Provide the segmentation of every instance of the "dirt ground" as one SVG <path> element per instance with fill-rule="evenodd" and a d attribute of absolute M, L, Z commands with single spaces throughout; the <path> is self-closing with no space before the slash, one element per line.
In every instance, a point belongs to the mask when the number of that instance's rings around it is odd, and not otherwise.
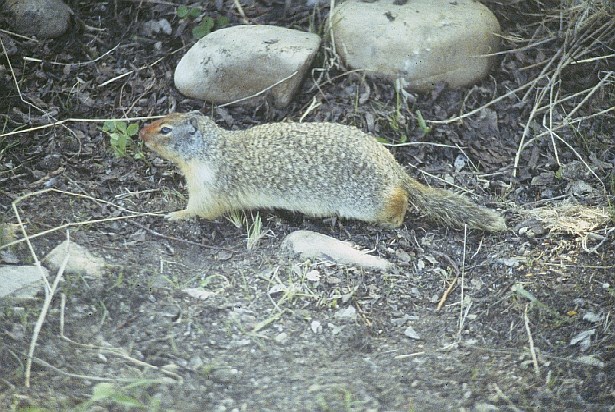
<path fill-rule="evenodd" d="M 518 150 L 526 123 L 550 84 L 547 64 L 569 45 L 560 22 L 547 8 L 561 2 L 485 2 L 502 22 L 504 50 L 491 76 L 475 86 L 457 90 L 441 87 L 431 93 L 410 95 L 401 105 L 391 83 L 344 72 L 330 55 L 320 55 L 315 71 L 289 107 L 280 111 L 267 104 L 219 108 L 181 96 L 173 87 L 172 72 L 181 55 L 193 44 L 192 29 L 199 21 L 178 17 L 175 6 L 166 2 L 68 2 L 75 12 L 75 26 L 59 40 L 32 41 L 0 31 L 5 50 L 0 59 L 0 223 L 18 223 L 10 205 L 22 195 L 53 188 L 19 202 L 19 210 L 29 235 L 53 230 L 32 240 L 39 258 L 65 239 L 67 226 L 71 238 L 108 262 L 103 277 L 66 274 L 52 303 L 35 349 L 30 388 L 24 387 L 25 359 L 43 299 L 0 302 L 0 410 L 321 411 L 564 410 L 615 411 L 615 236 L 612 219 L 615 187 L 615 120 L 611 110 L 556 130 L 558 139 L 543 133 L 548 112 L 560 120 L 566 115 L 589 116 L 614 106 L 613 82 L 599 82 L 613 72 L 613 59 L 597 59 L 556 71 L 560 103 L 534 113 L 526 146 Z M 320 104 L 305 120 L 349 123 L 392 142 L 424 142 L 391 149 L 412 175 L 429 185 L 463 188 L 478 202 L 503 211 L 510 229 L 505 234 L 466 233 L 431 224 L 413 214 L 400 229 L 388 230 L 353 221 L 334 221 L 278 211 L 261 211 L 263 239 L 248 251 L 246 227 L 238 228 L 228 220 L 168 222 L 151 213 L 178 210 L 186 201 L 184 182 L 176 168 L 134 143 L 124 157 L 115 156 L 100 119 L 153 116 L 174 111 L 203 110 L 225 128 L 239 129 L 266 122 L 300 118 L 315 98 Z M 281 240 L 289 233 L 302 228 L 352 242 L 396 264 L 384 273 L 314 261 L 303 262 L 280 251 Z M 259 0 L 243 8 L 249 22 L 322 31 L 328 8 L 313 10 L 296 4 L 285 14 L 282 1 Z M 232 1 L 203 2 L 202 14 L 240 24 L 242 19 Z M 614 53 L 605 39 L 567 48 L 585 59 Z M 22 243 L 0 250 L 3 263 L 32 263 L 31 253 Z M 428 135 L 418 125 L 416 110 L 427 120 L 445 120 L 491 103 L 488 107 L 460 121 L 432 123 Z M 144 35 L 143 22 L 167 18 L 174 32 Z M 613 21 L 599 20 L 584 30 L 598 37 L 596 26 L 615 33 Z M 81 119 L 33 131 L 7 135 L 33 126 L 48 125 L 63 119 Z M 453 167 L 465 155 L 469 161 L 459 172 Z M 535 86 L 508 93 L 544 76 Z M 201 298 L 188 292 L 197 287 Z"/>

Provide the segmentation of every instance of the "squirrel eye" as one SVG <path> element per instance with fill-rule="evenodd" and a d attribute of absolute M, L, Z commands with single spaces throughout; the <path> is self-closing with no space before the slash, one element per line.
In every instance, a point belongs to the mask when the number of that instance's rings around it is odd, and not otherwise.
<path fill-rule="evenodd" d="M 165 126 L 160 129 L 160 133 L 164 135 L 171 133 L 172 129 L 173 128 L 167 127 Z"/>

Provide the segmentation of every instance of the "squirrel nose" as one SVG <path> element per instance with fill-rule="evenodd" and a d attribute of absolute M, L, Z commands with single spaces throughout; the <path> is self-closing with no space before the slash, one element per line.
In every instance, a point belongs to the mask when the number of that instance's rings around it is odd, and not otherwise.
<path fill-rule="evenodd" d="M 144 125 L 139 132 L 139 137 L 142 141 L 146 142 L 148 139 L 148 131 L 147 133 L 148 127 L 150 125 Z"/>

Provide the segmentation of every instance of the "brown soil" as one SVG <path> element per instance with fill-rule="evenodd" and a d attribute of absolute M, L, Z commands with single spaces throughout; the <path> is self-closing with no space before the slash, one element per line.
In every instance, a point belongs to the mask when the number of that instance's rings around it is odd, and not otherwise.
<path fill-rule="evenodd" d="M 19 210 L 30 235 L 73 222 L 103 219 L 102 223 L 70 227 L 70 237 L 110 263 L 102 278 L 66 274 L 38 339 L 30 388 L 24 386 L 25 359 L 43 297 L 26 302 L 0 301 L 0 410 L 69 410 L 286 411 L 563 410 L 614 411 L 615 400 L 615 246 L 612 220 L 583 231 L 579 225 L 595 207 L 606 211 L 615 186 L 615 119 L 607 114 L 559 131 L 562 142 L 554 152 L 551 137 L 536 138 L 522 151 L 516 178 L 511 169 L 533 101 L 519 92 L 460 122 L 437 125 L 426 136 L 416 122 L 416 109 L 427 119 L 446 119 L 481 106 L 538 76 L 546 61 L 561 47 L 561 37 L 525 49 L 505 36 L 502 47 L 517 50 L 502 55 L 490 78 L 473 87 L 414 95 L 396 111 L 396 94 L 390 82 L 363 78 L 332 67 L 324 56 L 315 64 L 329 67 L 325 78 L 308 78 L 294 102 L 283 111 L 267 104 L 219 108 L 181 96 L 172 85 L 173 68 L 193 40 L 194 21 L 178 18 L 175 7 L 166 2 L 68 2 L 76 14 L 73 29 L 59 40 L 34 41 L 0 32 L 6 51 L 0 59 L 0 222 L 17 223 L 10 204 L 20 196 L 48 188 L 58 189 L 20 201 Z M 511 231 L 500 235 L 455 231 L 426 223 L 418 216 L 409 216 L 402 229 L 386 230 L 353 221 L 337 222 L 279 212 L 261 211 L 266 236 L 251 250 L 246 249 L 246 228 L 238 229 L 227 220 L 170 222 L 156 216 L 111 220 L 131 213 L 178 210 L 186 202 L 183 181 L 176 168 L 145 150 L 145 159 L 134 160 L 135 145 L 124 158 L 115 157 L 100 121 L 73 122 L 9 136 L 4 134 L 62 119 L 103 119 L 157 115 L 174 111 L 203 110 L 224 127 L 238 129 L 265 122 L 300 118 L 314 97 L 322 104 L 305 119 L 352 124 L 391 141 L 435 142 L 394 148 L 395 155 L 420 181 L 442 187 L 441 177 L 469 190 L 478 202 L 504 210 Z M 339 267 L 325 262 L 300 262 L 279 252 L 282 237 L 296 229 L 308 229 L 353 242 L 395 263 L 395 269 L 386 273 Z M 261 0 L 243 8 L 250 22 L 297 28 L 322 27 L 327 8 L 314 12 L 297 4 L 285 15 L 282 1 Z M 544 34 L 559 24 L 545 19 L 537 1 L 504 6 L 502 2 L 486 2 L 500 19 L 504 33 Z M 594 86 L 605 72 L 603 60 L 562 78 L 560 98 Z M 613 105 L 615 91 L 604 86 L 575 115 L 585 116 Z M 231 25 L 242 23 L 232 1 L 223 1 L 219 11 L 213 2 L 204 2 L 208 17 L 228 16 Z M 57 230 L 32 241 L 40 258 L 66 237 L 66 230 Z M 577 205 L 572 227 L 560 228 L 561 215 L 531 214 L 535 210 L 551 210 L 563 204 Z M 0 261 L 32 262 L 28 249 L 22 244 L 1 250 Z M 165 18 L 171 23 L 173 34 L 142 35 L 143 22 Z M 472 162 L 457 173 L 453 163 L 464 153 Z M 210 292 L 200 300 L 186 293 L 188 287 Z M 577 106 L 583 97 L 562 103 L 563 110 Z M 436 306 L 454 282 L 441 310 Z M 542 113 L 532 127 L 541 132 Z"/>

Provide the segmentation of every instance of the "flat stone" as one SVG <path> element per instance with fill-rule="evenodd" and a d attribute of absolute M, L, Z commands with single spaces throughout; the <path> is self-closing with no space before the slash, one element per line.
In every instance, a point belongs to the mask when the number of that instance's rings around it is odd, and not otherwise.
<path fill-rule="evenodd" d="M 8 296 L 20 299 L 33 298 L 39 291 L 43 289 L 41 270 L 37 267 L 33 265 L 4 265 L 0 267 L 0 298 Z M 46 276 L 48 271 L 43 267 L 42 269 Z"/>
<path fill-rule="evenodd" d="M 387 270 L 393 265 L 385 259 L 371 255 L 353 248 L 349 243 L 341 241 L 325 235 L 310 231 L 295 231 L 287 236 L 282 243 L 282 247 L 300 255 L 302 259 L 316 259 L 327 260 L 341 265 L 361 267 L 380 270 Z"/>
<path fill-rule="evenodd" d="M 62 264 L 66 255 L 67 247 L 67 242 L 70 242 L 68 250 L 69 258 L 65 269 L 65 273 L 69 273 L 99 277 L 101 276 L 105 265 L 104 259 L 95 256 L 88 250 L 84 247 L 69 241 L 64 241 L 50 252 L 44 259 L 44 263 L 53 271 L 58 271 Z"/>
<path fill-rule="evenodd" d="M 220 103 L 230 103 L 241 99 L 258 100 L 269 94 L 273 95 L 275 106 L 284 107 L 289 103 L 304 77 L 319 47 L 320 37 L 316 34 L 269 25 L 240 25 L 215 31 L 202 38 L 183 56 L 176 69 L 174 77 L 175 85 L 182 94 L 194 98 Z"/>
<path fill-rule="evenodd" d="M 474 0 L 411 0 L 407 1 L 383 0 L 372 2 L 349 0 L 335 8 L 331 18 L 334 44 L 337 52 L 349 68 L 363 70 L 372 75 L 394 79 L 402 79 L 402 85 L 412 90 L 425 91 L 432 89 L 438 82 L 446 82 L 451 88 L 474 83 L 485 76 L 495 60 L 495 56 L 485 56 L 498 52 L 500 27 L 497 19 L 487 7 Z"/>

